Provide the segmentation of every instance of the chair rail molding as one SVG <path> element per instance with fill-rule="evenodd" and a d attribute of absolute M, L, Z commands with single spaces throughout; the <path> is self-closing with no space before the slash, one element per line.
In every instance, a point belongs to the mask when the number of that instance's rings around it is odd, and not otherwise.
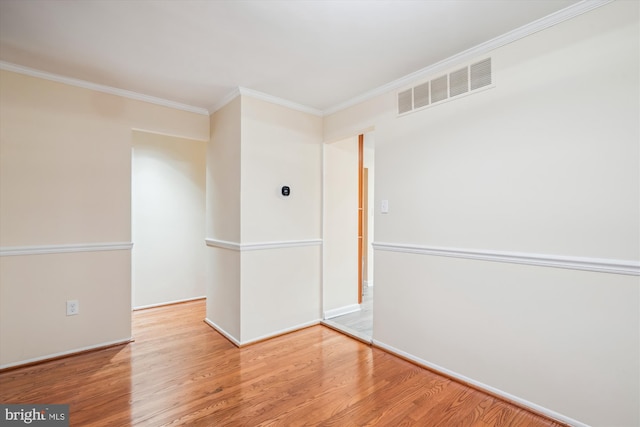
<path fill-rule="evenodd" d="M 207 246 L 239 251 L 248 251 L 285 248 L 298 247 L 313 246 L 322 245 L 322 239 L 286 240 L 288 241 L 274 241 L 250 243 L 240 243 L 210 238 L 206 238 L 205 242 Z"/>
<path fill-rule="evenodd" d="M 129 250 L 133 248 L 133 242 L 102 242 L 100 243 L 70 244 L 50 245 L 16 246 L 10 247 L 0 247 L 0 256 L 15 256 L 34 255 L 83 252 L 99 252 L 106 251 Z"/>
<path fill-rule="evenodd" d="M 640 276 L 640 262 L 635 260 L 625 260 L 579 257 L 545 254 L 528 253 L 460 248 L 439 247 L 411 244 L 374 242 L 372 245 L 375 250 L 418 254 L 425 255 L 450 257 L 497 262 L 523 264 L 536 266 L 560 268 L 605 273 Z"/>

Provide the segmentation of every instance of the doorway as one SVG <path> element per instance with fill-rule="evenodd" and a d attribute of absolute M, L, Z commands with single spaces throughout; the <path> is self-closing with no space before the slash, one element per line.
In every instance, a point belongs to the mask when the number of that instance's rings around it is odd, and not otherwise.
<path fill-rule="evenodd" d="M 205 294 L 205 246 L 203 242 L 205 213 L 206 142 L 185 139 L 140 131 L 132 131 L 132 239 L 134 243 L 132 254 L 132 309 L 139 309 L 202 298 Z"/>
<path fill-rule="evenodd" d="M 374 145 L 373 132 L 361 135 L 325 145 L 324 219 L 323 314 L 324 324 L 366 342 L 371 342 L 373 334 L 373 253 L 372 247 L 374 228 L 373 208 L 374 194 Z"/>

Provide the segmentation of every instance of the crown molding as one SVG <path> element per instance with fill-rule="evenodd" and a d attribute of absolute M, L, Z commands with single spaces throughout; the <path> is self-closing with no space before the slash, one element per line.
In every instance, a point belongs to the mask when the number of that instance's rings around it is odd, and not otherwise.
<path fill-rule="evenodd" d="M 73 78 L 67 77 L 22 66 L 4 61 L 0 61 L 0 69 L 42 79 L 48 80 L 73 86 L 96 91 L 109 94 L 144 102 L 171 108 L 203 115 L 209 115 L 209 111 L 206 109 L 188 105 L 127 90 L 121 89 Z"/>
<path fill-rule="evenodd" d="M 584 0 L 573 5 L 511 31 L 410 74 L 393 81 L 324 110 L 320 110 L 264 93 L 243 87 L 238 87 L 234 89 L 220 101 L 208 109 L 192 106 L 138 93 L 46 72 L 6 62 L 0 60 L 0 69 L 53 81 L 167 107 L 204 115 L 210 115 L 224 106 L 240 95 L 247 96 L 299 111 L 322 117 L 330 115 L 373 98 L 409 85 L 415 81 L 426 79 L 432 75 L 473 59 L 478 56 L 485 55 L 491 51 L 540 31 L 568 20 L 610 3 L 615 0 Z"/>
<path fill-rule="evenodd" d="M 261 100 L 278 105 L 291 109 L 310 114 L 322 117 L 324 113 L 320 110 L 290 101 L 257 91 L 243 87 L 239 87 L 238 90 L 241 95 Z"/>
<path fill-rule="evenodd" d="M 243 87 L 237 87 L 229 93 L 219 102 L 215 104 L 210 108 L 211 114 L 214 113 L 225 106 L 239 96 L 245 96 L 264 101 L 298 111 L 322 117 L 324 113 L 320 110 L 290 101 L 261 92 Z"/>
<path fill-rule="evenodd" d="M 237 97 L 240 96 L 240 89 L 237 87 L 234 89 L 224 97 L 220 101 L 215 104 L 209 109 L 211 115 L 212 114 L 216 112 L 228 104 L 232 101 Z"/>
<path fill-rule="evenodd" d="M 327 116 L 366 101 L 373 98 L 409 85 L 418 80 L 425 80 L 432 75 L 456 66 L 464 62 L 468 62 L 478 56 L 485 55 L 491 51 L 558 24 L 610 3 L 615 0 L 584 0 L 511 31 L 475 46 L 429 66 L 369 91 L 323 111 L 322 115 Z"/>

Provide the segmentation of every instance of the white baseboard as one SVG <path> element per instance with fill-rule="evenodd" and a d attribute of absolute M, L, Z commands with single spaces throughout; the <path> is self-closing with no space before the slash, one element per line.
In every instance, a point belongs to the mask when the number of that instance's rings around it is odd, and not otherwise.
<path fill-rule="evenodd" d="M 192 301 L 204 299 L 206 299 L 206 296 L 197 296 L 199 297 L 195 297 L 177 300 L 159 303 L 139 306 L 135 306 L 131 309 L 134 311 L 150 308 L 160 307 L 163 306 L 175 304 Z"/>
<path fill-rule="evenodd" d="M 133 341 L 132 337 L 127 339 L 101 343 L 96 345 L 78 348 L 62 352 L 55 353 L 11 363 L 0 365 L 0 370 L 33 363 L 55 359 L 65 356 L 71 356 L 78 353 L 81 353 L 92 350 L 97 350 L 122 344 L 126 344 Z"/>
<path fill-rule="evenodd" d="M 320 319 L 315 320 L 298 325 L 261 336 L 244 341 L 238 340 L 229 333 L 209 319 L 205 318 L 205 323 L 206 323 L 238 347 L 244 346 L 269 339 L 292 332 L 312 326 L 320 324 Z"/>
<path fill-rule="evenodd" d="M 390 353 L 414 362 L 419 365 L 423 366 L 452 378 L 454 378 L 478 388 L 518 404 L 531 410 L 575 427 L 589 427 L 588 425 L 544 407 L 493 387 L 470 378 L 432 363 L 395 348 L 384 343 L 374 339 L 371 344 Z"/>
<path fill-rule="evenodd" d="M 238 340 L 232 335 L 226 331 L 226 330 L 207 318 L 205 318 L 204 321 L 215 330 L 238 347 L 242 346 L 241 345 L 240 341 Z"/>
<path fill-rule="evenodd" d="M 345 306 L 330 310 L 324 311 L 323 315 L 323 319 L 327 320 L 335 317 L 347 314 L 356 312 L 361 310 L 360 304 L 353 304 L 351 305 Z"/>
<path fill-rule="evenodd" d="M 292 327 L 280 330 L 264 335 L 241 342 L 240 346 L 244 346 L 250 344 L 258 342 L 277 337 L 278 336 L 297 331 L 311 326 L 318 325 L 322 322 L 319 319 L 314 320 L 293 326 Z"/>
<path fill-rule="evenodd" d="M 350 328 L 346 326 L 334 321 L 329 319 L 325 319 L 320 323 L 323 325 L 339 332 L 364 343 L 368 345 L 372 345 L 372 340 L 371 336 L 365 334 Z"/>

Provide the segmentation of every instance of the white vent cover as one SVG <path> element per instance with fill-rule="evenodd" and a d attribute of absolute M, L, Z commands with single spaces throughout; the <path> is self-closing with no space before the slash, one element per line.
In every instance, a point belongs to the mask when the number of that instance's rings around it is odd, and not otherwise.
<path fill-rule="evenodd" d="M 466 66 L 465 68 L 455 71 L 450 74 L 450 96 L 453 97 L 465 93 L 469 91 L 469 78 L 468 69 Z"/>
<path fill-rule="evenodd" d="M 432 80 L 431 81 L 431 99 L 432 103 L 435 103 L 444 100 L 448 98 L 448 79 L 447 75 L 445 75 Z"/>
<path fill-rule="evenodd" d="M 465 94 L 492 84 L 492 72 L 491 57 L 452 72 L 398 93 L 398 114 L 403 114 L 452 98 Z"/>
<path fill-rule="evenodd" d="M 471 79 L 471 90 L 478 89 L 485 86 L 491 85 L 492 81 L 491 59 L 489 58 L 474 64 L 470 65 Z"/>
<path fill-rule="evenodd" d="M 413 108 L 412 89 L 408 89 L 398 94 L 398 113 L 401 114 L 411 111 Z"/>
<path fill-rule="evenodd" d="M 429 82 L 413 87 L 414 108 L 420 108 L 429 105 L 430 99 Z"/>

